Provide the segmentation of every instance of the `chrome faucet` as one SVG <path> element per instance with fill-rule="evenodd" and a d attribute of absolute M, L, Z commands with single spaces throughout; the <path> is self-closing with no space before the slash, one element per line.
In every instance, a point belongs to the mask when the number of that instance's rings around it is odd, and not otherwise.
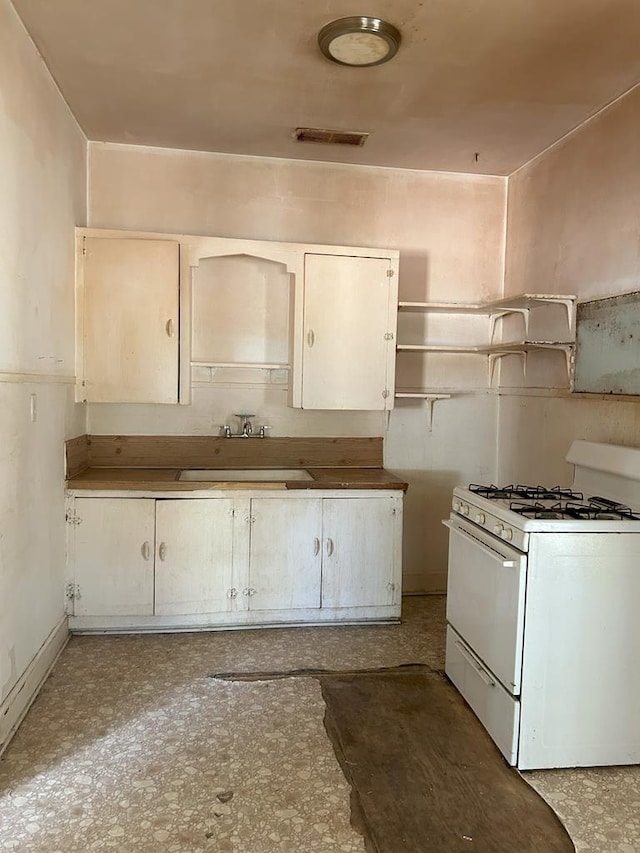
<path fill-rule="evenodd" d="M 229 425 L 225 425 L 221 427 L 222 432 L 225 438 L 260 438 L 262 439 L 266 437 L 266 431 L 271 428 L 264 425 L 259 428 L 257 434 L 254 431 L 251 419 L 256 416 L 253 414 L 244 413 L 246 414 L 237 414 L 234 416 L 240 419 L 240 431 L 237 433 L 233 433 Z"/>
<path fill-rule="evenodd" d="M 241 423 L 241 429 L 240 433 L 241 437 L 248 438 L 250 437 L 253 431 L 251 420 L 256 415 L 252 414 L 236 414 L 235 416 L 239 418 Z"/>

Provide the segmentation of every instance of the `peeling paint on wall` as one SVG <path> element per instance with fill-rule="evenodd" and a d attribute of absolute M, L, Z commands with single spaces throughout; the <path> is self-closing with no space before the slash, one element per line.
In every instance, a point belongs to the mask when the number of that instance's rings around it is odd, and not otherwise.
<path fill-rule="evenodd" d="M 575 390 L 583 392 L 640 395 L 640 290 L 620 295 L 577 304 L 577 327 L 575 375 Z"/>

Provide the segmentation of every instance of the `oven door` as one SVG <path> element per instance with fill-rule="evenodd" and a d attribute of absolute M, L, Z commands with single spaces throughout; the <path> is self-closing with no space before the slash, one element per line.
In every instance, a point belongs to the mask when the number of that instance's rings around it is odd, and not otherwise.
<path fill-rule="evenodd" d="M 511 694 L 519 696 L 521 685 L 526 569 L 526 555 L 453 513 L 448 521 L 442 522 L 450 529 L 447 605 L 447 620 L 470 648 Z"/>

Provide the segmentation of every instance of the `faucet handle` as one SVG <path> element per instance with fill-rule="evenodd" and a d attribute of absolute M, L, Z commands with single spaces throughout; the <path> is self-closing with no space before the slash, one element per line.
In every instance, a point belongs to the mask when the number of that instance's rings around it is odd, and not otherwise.
<path fill-rule="evenodd" d="M 258 434 L 260 438 L 264 438 L 267 437 L 266 433 L 268 432 L 267 431 L 272 429 L 272 427 L 267 425 L 262 425 L 259 429 Z"/>
<path fill-rule="evenodd" d="M 230 425 L 226 424 L 220 426 L 221 433 L 227 438 L 231 438 L 231 429 Z"/>

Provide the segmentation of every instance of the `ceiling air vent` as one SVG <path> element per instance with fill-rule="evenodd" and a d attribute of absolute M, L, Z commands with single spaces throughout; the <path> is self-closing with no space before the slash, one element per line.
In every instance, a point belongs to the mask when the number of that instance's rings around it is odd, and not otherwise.
<path fill-rule="evenodd" d="M 345 131 L 316 128 L 296 128 L 294 137 L 297 141 L 339 145 L 362 146 L 370 134 L 363 132 Z"/>

